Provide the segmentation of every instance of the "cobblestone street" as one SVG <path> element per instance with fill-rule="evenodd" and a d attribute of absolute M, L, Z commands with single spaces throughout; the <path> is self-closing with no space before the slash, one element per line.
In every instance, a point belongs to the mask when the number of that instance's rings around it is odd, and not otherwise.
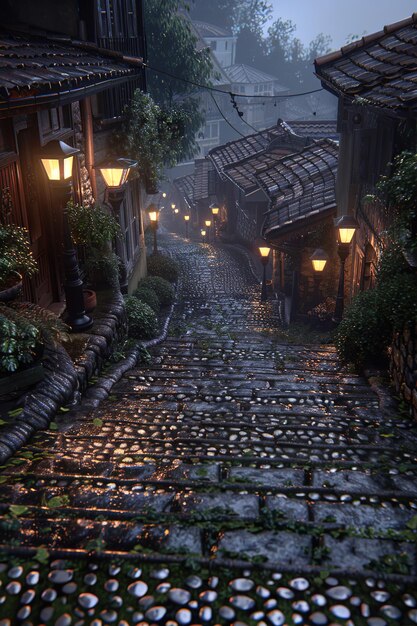
<path fill-rule="evenodd" d="M 177 258 L 183 270 L 177 305 L 168 340 L 151 350 L 151 360 L 130 371 L 113 388 L 108 399 L 93 411 L 82 405 L 59 416 L 56 429 L 39 434 L 1 470 L 1 542 L 4 556 L 0 557 L 0 626 L 20 623 L 30 625 L 111 624 L 196 624 L 350 626 L 412 625 L 417 623 L 417 570 L 416 547 L 417 511 L 416 471 L 417 427 L 398 410 L 387 416 L 379 408 L 379 398 L 365 379 L 340 369 L 334 347 L 284 343 L 276 301 L 260 304 L 259 286 L 245 256 L 239 249 L 187 242 L 176 236 L 163 236 L 162 247 Z"/>

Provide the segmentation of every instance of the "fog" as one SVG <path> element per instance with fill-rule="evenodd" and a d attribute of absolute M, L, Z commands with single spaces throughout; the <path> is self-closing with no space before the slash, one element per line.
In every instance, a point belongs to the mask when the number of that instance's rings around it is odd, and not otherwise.
<path fill-rule="evenodd" d="M 360 36 L 365 33 L 369 34 L 381 30 L 384 25 L 392 23 L 408 17 L 417 10 L 417 0 L 351 0 L 342 3 L 341 0 L 270 0 L 274 7 L 274 19 L 279 18 L 292 20 L 297 26 L 296 36 L 305 44 L 312 40 L 317 34 L 322 32 L 332 37 L 332 47 L 337 48 L 343 46 L 351 35 Z"/>

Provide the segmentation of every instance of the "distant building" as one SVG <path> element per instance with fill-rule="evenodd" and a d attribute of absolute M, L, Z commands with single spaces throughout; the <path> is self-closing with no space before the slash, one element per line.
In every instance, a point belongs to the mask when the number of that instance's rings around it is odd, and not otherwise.
<path fill-rule="evenodd" d="M 199 21 L 193 21 L 193 23 L 200 36 L 209 47 L 216 58 L 221 67 L 228 67 L 234 64 L 235 62 L 236 47 L 237 37 L 231 33 L 215 25 Z"/>

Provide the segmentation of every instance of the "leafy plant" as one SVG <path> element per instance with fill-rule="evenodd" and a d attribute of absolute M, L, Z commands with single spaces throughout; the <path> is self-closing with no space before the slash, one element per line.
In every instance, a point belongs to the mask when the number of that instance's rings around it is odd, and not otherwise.
<path fill-rule="evenodd" d="M 12 302 L 5 306 L 0 306 L 0 312 L 14 321 L 21 319 L 28 321 L 36 327 L 40 332 L 42 340 L 47 341 L 54 340 L 58 342 L 64 342 L 68 340 L 69 327 L 54 313 L 35 304 L 27 302 Z"/>
<path fill-rule="evenodd" d="M 159 276 L 167 280 L 172 283 L 177 281 L 179 272 L 179 268 L 177 262 L 173 259 L 164 255 L 160 254 L 153 254 L 147 258 L 147 267 L 148 275 L 155 276 Z"/>
<path fill-rule="evenodd" d="M 16 225 L 0 223 L 0 290 L 8 287 L 15 282 L 16 273 L 26 275 L 31 277 L 38 271 L 38 267 L 31 250 L 27 229 Z"/>
<path fill-rule="evenodd" d="M 140 301 L 135 296 L 127 296 L 125 299 L 125 303 L 128 320 L 128 328 L 129 336 L 138 339 L 149 339 L 157 335 L 158 325 L 156 316 L 153 310 L 146 304 Z"/>
<path fill-rule="evenodd" d="M 39 356 L 42 346 L 45 342 L 54 340 L 59 342 L 64 341 L 68 338 L 67 334 L 68 328 L 55 314 L 31 303 L 23 302 L 15 302 L 8 305 L 0 304 L 0 375 L 22 369 L 29 365 Z"/>
<path fill-rule="evenodd" d="M 369 363 L 379 364 L 386 361 L 388 348 L 391 342 L 394 331 L 402 329 L 405 323 L 417 320 L 417 279 L 413 274 L 409 273 L 407 265 L 402 257 L 400 247 L 392 243 L 383 253 L 378 270 L 378 279 L 376 287 L 372 290 L 360 293 L 354 298 L 337 330 L 336 337 L 336 344 L 341 359 L 345 362 L 353 362 L 358 369 Z"/>
<path fill-rule="evenodd" d="M 35 359 L 40 346 L 40 332 L 37 327 L 24 318 L 20 318 L 14 321 L 5 316 L 1 311 L 7 307 L 1 307 L 0 314 L 0 375 L 11 373 L 30 365 Z"/>
<path fill-rule="evenodd" d="M 67 206 L 67 213 L 72 236 L 74 243 L 92 248 L 102 249 L 106 247 L 115 237 L 120 235 L 120 227 L 116 220 L 113 216 L 98 205 L 92 206 L 88 205 L 84 206 L 70 202 Z"/>
<path fill-rule="evenodd" d="M 116 219 L 100 206 L 80 205 L 69 202 L 66 209 L 72 237 L 74 242 L 81 247 L 84 253 L 81 257 L 84 261 L 84 266 L 89 282 L 95 285 L 103 283 L 112 287 L 118 285 L 119 262 L 117 257 L 111 249 L 111 243 L 115 237 L 120 237 L 120 228 Z"/>
<path fill-rule="evenodd" d="M 153 290 L 157 295 L 162 306 L 166 306 L 170 305 L 173 301 L 175 296 L 174 288 L 168 281 L 161 277 L 157 276 L 148 276 L 139 282 L 138 288 L 142 288 L 144 287 Z"/>
<path fill-rule="evenodd" d="M 145 303 L 156 313 L 158 313 L 160 309 L 160 302 L 158 297 L 155 291 L 151 289 L 144 287 L 140 287 L 134 291 L 133 295 L 139 300 Z"/>

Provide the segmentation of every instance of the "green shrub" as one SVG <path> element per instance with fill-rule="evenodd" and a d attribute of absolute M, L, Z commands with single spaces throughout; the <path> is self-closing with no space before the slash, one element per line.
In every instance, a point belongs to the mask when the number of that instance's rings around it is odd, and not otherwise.
<path fill-rule="evenodd" d="M 125 303 L 128 320 L 128 328 L 129 336 L 136 339 L 149 339 L 157 335 L 158 329 L 158 324 L 156 316 L 153 310 L 146 304 L 140 301 L 135 296 L 127 296 L 125 299 Z"/>
<path fill-rule="evenodd" d="M 173 301 L 175 296 L 174 288 L 168 281 L 161 277 L 157 276 L 148 276 L 139 282 L 138 288 L 145 288 L 153 290 L 156 294 L 160 302 L 161 306 L 166 306 L 170 305 Z"/>
<path fill-rule="evenodd" d="M 346 363 L 351 362 L 360 368 L 367 362 L 385 361 L 387 346 L 391 337 L 390 326 L 385 317 L 381 317 L 377 307 L 378 299 L 377 288 L 369 291 L 359 293 L 348 307 L 336 333 L 336 345 L 341 360 Z"/>
<path fill-rule="evenodd" d="M 12 320 L 0 313 L 0 377 L 24 368 L 33 362 L 40 347 L 40 331 L 32 324 L 24 318 Z"/>
<path fill-rule="evenodd" d="M 153 254 L 147 258 L 147 265 L 148 275 L 155 276 L 159 276 L 171 282 L 176 282 L 178 278 L 179 270 L 177 262 L 173 259 L 169 257 L 165 256 L 161 254 Z"/>
<path fill-rule="evenodd" d="M 369 291 L 360 293 L 354 298 L 338 328 L 336 336 L 336 344 L 341 361 L 354 363 L 357 368 L 361 368 L 367 364 L 381 365 L 386 363 L 388 347 L 391 343 L 394 331 L 402 329 L 407 322 L 417 320 L 417 280 L 414 275 L 407 273 L 399 273 L 388 278 L 386 274 L 381 274 L 385 277 L 379 281 L 374 289 Z"/>
<path fill-rule="evenodd" d="M 145 303 L 156 313 L 158 313 L 160 309 L 160 302 L 158 297 L 155 291 L 151 289 L 144 287 L 140 287 L 134 291 L 133 296 L 139 300 Z"/>

